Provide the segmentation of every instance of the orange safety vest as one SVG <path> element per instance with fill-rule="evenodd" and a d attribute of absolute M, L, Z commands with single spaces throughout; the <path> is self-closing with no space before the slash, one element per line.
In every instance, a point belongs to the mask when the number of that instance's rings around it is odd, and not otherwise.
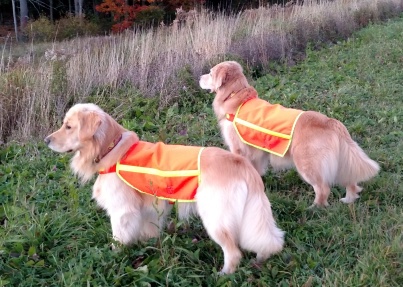
<path fill-rule="evenodd" d="M 285 108 L 278 104 L 271 104 L 259 98 L 255 98 L 247 101 L 240 105 L 235 115 L 231 114 L 226 114 L 226 118 L 232 122 L 235 129 L 240 138 L 244 143 L 279 156 L 283 157 L 288 150 L 291 143 L 294 128 L 299 117 L 304 112 L 300 110 Z"/>
<path fill-rule="evenodd" d="M 133 145 L 118 163 L 107 170 L 98 172 L 101 174 L 116 172 L 119 177 L 128 185 L 140 192 L 152 195 L 165 200 L 184 202 L 190 202 L 195 201 L 195 197 L 198 186 L 200 182 L 200 156 L 204 148 L 200 147 L 176 145 L 167 145 L 161 142 L 153 143 L 141 141 Z"/>

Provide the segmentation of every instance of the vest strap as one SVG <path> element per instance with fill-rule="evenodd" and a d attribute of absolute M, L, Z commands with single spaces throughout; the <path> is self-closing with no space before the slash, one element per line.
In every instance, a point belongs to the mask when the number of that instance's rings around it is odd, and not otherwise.
<path fill-rule="evenodd" d="M 235 115 L 233 114 L 226 114 L 226 119 L 229 121 L 233 122 L 235 117 Z"/>
<path fill-rule="evenodd" d="M 116 164 L 112 166 L 107 169 L 101 170 L 100 169 L 99 174 L 115 173 L 116 171 Z"/>

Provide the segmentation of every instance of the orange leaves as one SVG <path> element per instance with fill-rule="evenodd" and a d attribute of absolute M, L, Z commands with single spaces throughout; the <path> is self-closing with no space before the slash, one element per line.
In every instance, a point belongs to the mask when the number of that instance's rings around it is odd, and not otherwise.
<path fill-rule="evenodd" d="M 112 31 L 118 33 L 116 32 L 121 32 L 126 29 L 132 26 L 135 18 L 136 6 L 129 5 L 123 0 L 104 0 L 101 4 L 96 6 L 95 8 L 98 12 L 105 13 L 111 13 L 112 18 L 115 23 L 112 27 Z"/>
<path fill-rule="evenodd" d="M 104 0 L 101 4 L 96 6 L 95 9 L 99 12 L 109 12 L 113 13 L 120 14 L 130 13 L 133 7 L 133 6 L 128 5 L 124 0 Z"/>
<path fill-rule="evenodd" d="M 175 11 L 176 8 L 183 7 L 183 9 L 187 11 L 194 8 L 197 3 L 201 4 L 205 2 L 205 0 L 181 0 L 183 1 L 175 0 L 147 0 L 143 1 L 137 0 L 133 0 L 131 5 L 128 4 L 127 0 L 105 0 L 100 4 L 95 6 L 96 11 L 103 13 L 110 14 L 113 20 L 114 24 L 112 27 L 112 31 L 116 33 L 122 32 L 126 29 L 130 28 L 133 24 L 136 18 L 136 14 L 141 11 L 145 11 L 150 10 L 157 7 L 162 11 L 171 10 Z M 144 4 L 146 5 L 140 5 L 140 3 Z"/>

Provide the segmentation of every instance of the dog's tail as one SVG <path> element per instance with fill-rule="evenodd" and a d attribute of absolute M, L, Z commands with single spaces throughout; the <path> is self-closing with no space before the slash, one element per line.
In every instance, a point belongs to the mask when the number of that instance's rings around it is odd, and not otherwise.
<path fill-rule="evenodd" d="M 334 126 L 337 130 L 340 136 L 340 148 L 338 172 L 337 179 L 337 183 L 345 185 L 351 184 L 355 184 L 361 182 L 366 181 L 373 177 L 378 173 L 380 168 L 378 163 L 368 157 L 368 156 L 361 148 L 351 137 L 348 131 L 344 125 L 335 119 Z"/>
<path fill-rule="evenodd" d="M 284 243 L 284 232 L 278 228 L 272 214 L 271 205 L 264 191 L 264 185 L 258 173 L 251 166 L 247 183 L 248 194 L 244 209 L 240 231 L 240 246 L 244 249 L 257 253 L 257 260 L 262 261 L 266 259 L 271 255 L 279 252 L 282 250 Z"/>

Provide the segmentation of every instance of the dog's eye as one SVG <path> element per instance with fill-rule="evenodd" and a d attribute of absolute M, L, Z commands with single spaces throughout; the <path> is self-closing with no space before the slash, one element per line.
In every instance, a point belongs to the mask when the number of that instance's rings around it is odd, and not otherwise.
<path fill-rule="evenodd" d="M 71 126 L 70 125 L 66 125 L 66 129 L 69 129 L 67 130 L 71 129 Z"/>

